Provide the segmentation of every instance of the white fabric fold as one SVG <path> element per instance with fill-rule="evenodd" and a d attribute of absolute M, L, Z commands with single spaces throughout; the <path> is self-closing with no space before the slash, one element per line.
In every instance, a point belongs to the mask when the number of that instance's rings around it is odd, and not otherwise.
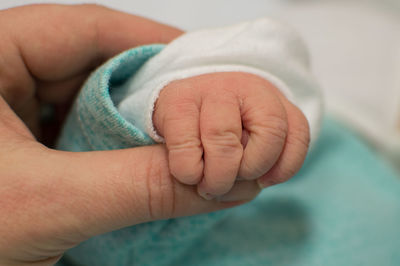
<path fill-rule="evenodd" d="M 257 75 L 269 81 L 279 89 L 296 105 L 302 110 L 309 122 L 311 130 L 311 141 L 315 141 L 319 130 L 322 110 L 321 91 L 310 71 L 308 53 L 302 40 L 292 28 L 279 22 L 267 18 L 263 18 L 254 21 L 241 23 L 233 26 L 209 29 L 186 33 L 169 44 L 158 54 L 149 60 L 135 75 L 122 85 L 127 92 L 127 96 L 119 103 L 118 108 L 124 118 L 133 123 L 140 129 L 146 131 L 156 142 L 162 142 L 163 138 L 158 135 L 154 128 L 152 121 L 152 115 L 155 103 L 161 90 L 170 82 L 207 73 L 222 72 L 245 72 Z"/>

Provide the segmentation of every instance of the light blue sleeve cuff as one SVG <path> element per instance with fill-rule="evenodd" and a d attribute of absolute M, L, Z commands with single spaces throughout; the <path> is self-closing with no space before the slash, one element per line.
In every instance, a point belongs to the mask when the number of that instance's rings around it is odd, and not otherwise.
<path fill-rule="evenodd" d="M 64 150 L 82 151 L 118 149 L 153 144 L 153 140 L 141 128 L 122 117 L 116 108 L 117 101 L 124 97 L 124 91 L 121 90 L 121 85 L 137 71 L 147 60 L 161 51 L 165 45 L 157 44 L 155 45 L 141 46 L 122 53 L 111 59 L 94 72 L 88 79 L 80 92 L 67 120 L 58 142 L 58 148 Z"/>

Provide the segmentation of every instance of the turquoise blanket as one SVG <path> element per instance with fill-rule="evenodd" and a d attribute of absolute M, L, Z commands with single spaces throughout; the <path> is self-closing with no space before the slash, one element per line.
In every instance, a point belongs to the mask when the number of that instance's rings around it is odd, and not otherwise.
<path fill-rule="evenodd" d="M 339 123 L 331 119 L 325 119 L 320 138 L 301 171 L 287 183 L 266 189 L 253 202 L 230 210 L 204 215 L 159 221 L 137 225 L 95 237 L 68 251 L 57 265 L 107 266 L 122 265 L 282 265 L 316 265 L 371 265 L 400 266 L 400 180 L 388 165 L 354 134 Z M 133 49 L 116 56 L 94 72 L 85 84 L 69 116 L 59 142 L 59 149 L 74 151 L 101 150 L 122 148 L 153 144 L 150 138 L 120 116 L 114 105 L 125 93 L 118 88 L 126 79 L 135 73 L 145 61 L 162 49 L 163 45 L 153 45 Z"/>

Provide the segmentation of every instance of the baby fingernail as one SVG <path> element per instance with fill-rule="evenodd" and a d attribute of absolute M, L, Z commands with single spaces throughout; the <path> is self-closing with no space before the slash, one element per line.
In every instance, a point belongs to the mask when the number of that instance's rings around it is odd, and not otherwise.
<path fill-rule="evenodd" d="M 199 189 L 198 190 L 198 194 L 203 198 L 207 200 L 211 200 L 215 198 L 216 197 L 212 195 L 212 194 L 204 192 Z"/>
<path fill-rule="evenodd" d="M 214 198 L 214 196 L 208 193 L 204 193 L 206 194 L 201 195 L 204 199 L 209 200 L 215 199 Z"/>
<path fill-rule="evenodd" d="M 268 187 L 273 185 L 268 179 L 266 180 L 262 180 L 258 179 L 257 182 L 258 186 L 262 189 L 264 189 Z"/>

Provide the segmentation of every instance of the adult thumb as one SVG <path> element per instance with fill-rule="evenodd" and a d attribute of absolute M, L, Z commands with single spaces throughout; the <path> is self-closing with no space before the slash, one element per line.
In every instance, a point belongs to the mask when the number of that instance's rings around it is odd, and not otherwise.
<path fill-rule="evenodd" d="M 233 194 L 239 194 L 239 200 L 225 202 L 219 201 L 208 201 L 197 195 L 195 187 L 181 184 L 171 175 L 168 167 L 167 152 L 163 144 L 122 150 L 87 152 L 79 153 L 69 152 L 51 151 L 52 156 L 49 160 L 47 173 L 52 173 L 48 184 L 55 184 L 51 193 L 53 202 L 57 202 L 59 206 L 58 215 L 65 216 L 64 221 L 69 221 L 83 233 L 84 238 L 128 226 L 144 222 L 209 212 L 234 206 L 252 199 L 258 194 L 259 189 L 255 182 L 244 182 L 237 185 Z"/>

